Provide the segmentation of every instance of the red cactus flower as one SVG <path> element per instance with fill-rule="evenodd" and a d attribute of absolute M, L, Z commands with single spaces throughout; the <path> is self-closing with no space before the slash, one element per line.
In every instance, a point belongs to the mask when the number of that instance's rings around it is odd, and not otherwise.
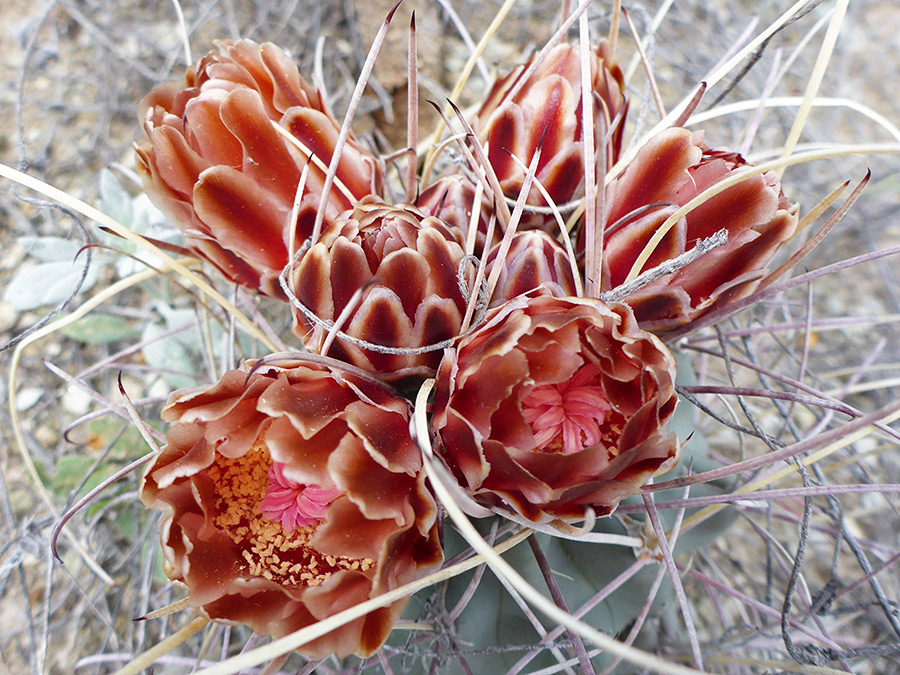
<path fill-rule="evenodd" d="M 558 297 L 573 296 L 577 294 L 575 282 L 569 257 L 564 247 L 543 231 L 515 232 L 507 256 L 502 261 L 498 259 L 500 246 L 495 246 L 488 255 L 486 277 L 489 277 L 495 265 L 501 265 L 501 272 L 489 303 L 489 307 L 496 307 L 519 295 L 535 289 Z"/>
<path fill-rule="evenodd" d="M 208 54 L 187 70 L 184 83 L 164 84 L 142 99 L 139 113 L 147 138 L 136 145 L 138 165 L 147 193 L 185 232 L 190 249 L 217 267 L 229 279 L 273 297 L 284 297 L 276 279 L 288 260 L 288 245 L 293 228 L 298 247 L 310 235 L 322 194 L 325 171 L 312 161 L 296 223 L 290 223 L 295 194 L 310 151 L 327 168 L 341 127 L 327 109 L 321 95 L 301 77 L 294 62 L 274 44 L 241 40 L 217 42 L 218 50 Z M 332 220 L 358 199 L 380 189 L 381 173 L 375 159 L 351 138 L 343 149 L 337 173 L 339 184 L 332 188 L 325 209 L 326 220 Z M 287 130 L 308 149 L 302 152 L 273 128 L 273 121 Z"/>
<path fill-rule="evenodd" d="M 535 177 L 545 188 L 556 205 L 560 206 L 584 196 L 584 182 L 581 67 L 580 46 L 576 44 L 560 44 L 553 48 L 527 81 L 520 81 L 530 62 L 516 68 L 511 74 L 497 81 L 477 114 L 475 124 L 480 142 L 489 144 L 488 159 L 507 197 L 516 198 L 523 185 L 525 172 L 511 157 L 512 152 L 526 167 L 541 144 L 541 155 Z M 619 118 L 606 150 L 608 167 L 617 161 L 621 147 L 627 103 L 624 94 L 624 76 L 612 58 L 607 41 L 602 41 L 591 54 L 591 89 L 594 96 L 594 148 L 601 148 L 604 132 Z M 536 227 L 557 233 L 558 227 L 553 214 L 526 213 L 519 227 Z M 537 187 L 532 187 L 528 200 L 529 206 L 548 207 Z"/>
<path fill-rule="evenodd" d="M 692 322 L 711 309 L 720 307 L 752 292 L 764 276 L 768 264 L 782 246 L 794 235 L 798 224 L 798 206 L 786 199 L 774 171 L 749 178 L 722 192 L 686 215 L 667 233 L 642 269 L 648 270 L 693 248 L 697 242 L 726 227 L 729 235 L 727 244 L 711 251 L 680 270 L 641 289 L 626 298 L 642 328 L 661 333 Z M 607 197 L 609 229 L 603 253 L 602 291 L 612 289 L 624 282 L 642 249 L 669 216 L 696 196 L 748 164 L 738 153 L 710 149 L 703 144 L 703 133 L 672 127 L 650 140 L 610 186 Z"/>
<path fill-rule="evenodd" d="M 295 309 L 295 331 L 310 350 L 321 352 L 332 322 L 339 318 L 357 291 L 361 291 L 360 303 L 347 316 L 340 330 L 352 339 L 337 337 L 327 354 L 353 364 L 390 381 L 426 377 L 433 374 L 440 360 L 441 348 L 417 353 L 411 351 L 438 344 L 458 335 L 465 309 L 465 300 L 458 281 L 459 266 L 464 256 L 458 233 L 409 205 L 389 206 L 374 199 L 366 199 L 323 232 L 319 240 L 301 258 L 292 277 L 292 285 L 299 307 Z M 354 343 L 353 338 L 379 347 L 400 348 L 400 354 Z"/>
<path fill-rule="evenodd" d="M 409 404 L 366 379 L 321 365 L 286 359 L 252 368 L 252 362 L 230 372 L 211 388 L 196 388 L 173 393 L 162 414 L 170 425 L 167 445 L 147 469 L 141 489 L 143 503 L 164 513 L 161 532 L 167 577 L 187 587 L 191 608 L 210 619 L 245 624 L 261 635 L 282 636 L 420 577 L 440 564 L 442 554 L 437 536 L 435 503 L 426 488 L 420 455 L 408 432 Z M 406 604 L 405 600 L 374 611 L 300 648 L 311 657 L 373 653 L 385 640 Z"/>
<path fill-rule="evenodd" d="M 437 376 L 432 425 L 437 438 L 436 451 L 460 484 L 482 506 L 536 523 L 583 518 L 589 508 L 597 515 L 610 514 L 622 498 L 635 494 L 650 477 L 668 470 L 677 460 L 680 444 L 667 427 L 675 407 L 675 359 L 657 337 L 640 329 L 627 305 L 584 298 L 562 298 L 531 294 L 517 297 L 489 314 L 484 324 L 446 353 Z"/>

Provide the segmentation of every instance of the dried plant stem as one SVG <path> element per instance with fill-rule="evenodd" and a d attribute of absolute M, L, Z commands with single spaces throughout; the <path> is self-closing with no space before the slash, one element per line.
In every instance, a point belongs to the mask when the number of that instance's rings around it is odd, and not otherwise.
<path fill-rule="evenodd" d="M 621 0 L 614 0 L 610 15 L 610 27 L 608 35 L 608 41 L 610 53 L 614 55 L 616 50 L 618 39 L 620 24 L 620 18 L 622 11 L 622 5 Z"/>
<path fill-rule="evenodd" d="M 541 146 L 539 143 L 524 178 L 522 187 L 520 191 L 516 205 L 507 225 L 497 253 L 496 262 L 487 281 L 487 296 L 488 302 L 492 297 L 496 286 L 499 281 L 499 277 L 503 270 L 503 265 L 510 248 L 535 176 L 535 172 L 540 161 L 541 151 Z"/>
<path fill-rule="evenodd" d="M 782 392 L 765 389 L 757 389 L 746 387 L 723 386 L 717 385 L 695 385 L 681 387 L 680 390 L 693 394 L 700 394 L 707 393 L 719 395 L 759 397 L 785 401 L 835 410 L 852 417 L 862 416 L 849 406 L 839 401 L 831 401 L 815 396 L 807 396 L 786 392 Z"/>
<path fill-rule="evenodd" d="M 804 458 L 799 466 L 809 466 L 871 434 L 876 427 L 867 425 L 850 432 L 850 426 L 867 418 L 862 418 L 848 424 L 843 430 L 844 435 L 834 442 Z M 762 486 L 773 483 L 798 471 L 798 464 L 792 464 L 784 468 L 744 485 L 734 493 L 742 494 L 753 491 Z M 710 506 L 691 516 L 685 523 L 686 528 L 698 524 L 723 508 L 723 507 Z M 900 408 L 891 405 L 892 411 L 878 420 L 884 424 L 889 424 L 900 418 Z M 802 442 L 787 448 L 772 452 L 757 459 L 767 460 L 762 465 L 774 463 L 776 456 L 783 454 L 788 450 L 802 444 Z M 799 452 L 793 452 L 786 456 L 797 456 Z M 749 460 L 738 464 L 748 464 L 754 461 Z M 736 465 L 728 468 L 733 469 Z"/>
<path fill-rule="evenodd" d="M 653 75 L 652 68 L 636 30 L 629 13 L 623 9 L 622 12 L 633 38 L 650 87 L 650 90 L 660 118 L 664 118 L 666 115 L 665 107 L 654 76 Z"/>
<path fill-rule="evenodd" d="M 552 569 L 536 538 L 530 537 L 528 543 L 551 594 L 552 599 L 561 610 L 570 613 L 563 595 L 556 580 Z M 594 671 L 583 642 L 578 634 L 566 628 L 568 636 L 574 647 L 582 673 L 586 675 L 594 675 Z M 541 639 L 546 639 L 546 633 Z"/>
<path fill-rule="evenodd" d="M 760 283 L 757 290 L 762 290 L 768 287 L 788 272 L 817 246 L 821 243 L 831 230 L 836 226 L 857 200 L 868 183 L 871 176 L 870 170 L 856 187 L 845 202 L 841 205 L 823 227 L 783 264 L 773 272 L 767 275 Z"/>
<path fill-rule="evenodd" d="M 756 292 L 727 306 L 711 311 L 691 325 L 678 329 L 666 334 L 665 339 L 671 343 L 676 341 L 688 334 L 717 323 L 747 307 L 763 299 L 808 282 L 860 264 L 895 255 L 900 253 L 900 245 L 860 255 L 798 276 Z"/>
<path fill-rule="evenodd" d="M 662 510 L 689 508 L 695 508 L 719 504 L 735 504 L 746 506 L 752 503 L 801 498 L 808 496 L 873 493 L 892 494 L 900 493 L 900 484 L 861 483 L 857 484 L 829 485 L 752 491 L 748 493 L 736 491 L 730 494 L 714 495 L 656 502 L 657 509 Z M 645 509 L 640 504 L 628 504 L 618 506 L 616 514 L 643 513 Z"/>
<path fill-rule="evenodd" d="M 406 203 L 412 203 L 417 195 L 416 173 L 417 169 L 418 119 L 418 78 L 417 55 L 417 37 L 415 19 L 415 11 L 413 11 L 410 22 L 408 44 L 407 87 L 408 91 L 407 104 L 407 155 L 408 159 L 406 189 Z"/>
<path fill-rule="evenodd" d="M 672 126 L 677 127 L 681 127 L 686 126 L 687 120 L 693 115 L 707 91 L 708 86 L 705 81 L 701 81 L 698 85 L 693 95 L 689 100 L 679 116 L 673 120 Z"/>
<path fill-rule="evenodd" d="M 566 36 L 569 30 L 581 17 L 592 4 L 593 0 L 582 0 L 573 12 L 565 19 L 557 30 L 534 57 L 530 59 L 528 67 L 523 71 L 514 87 L 506 95 L 507 100 L 511 100 L 520 92 L 532 75 L 540 66 L 552 48 Z"/>
<path fill-rule="evenodd" d="M 811 108 L 824 76 L 849 4 L 849 0 L 837 0 L 833 13 L 820 50 L 812 71 L 807 82 L 807 87 L 796 118 L 783 147 L 782 158 L 791 156 L 801 135 Z M 781 177 L 786 167 L 776 169 L 777 176 Z"/>
<path fill-rule="evenodd" d="M 497 579 L 522 614 L 531 625 L 540 640 L 546 639 L 548 632 L 541 622 L 539 618 L 518 591 L 516 587 L 506 578 L 498 575 Z M 555 645 L 550 645 L 548 649 L 557 662 L 555 668 L 558 668 L 569 675 L 577 675 L 569 666 L 561 649 Z M 529 543 L 534 539 L 531 536 Z"/>
<path fill-rule="evenodd" d="M 649 615 L 652 606 L 666 575 L 666 570 L 664 565 L 660 565 L 653 582 L 648 590 L 644 601 L 628 632 L 623 644 L 631 646 L 636 639 Z M 611 675 L 621 662 L 623 658 L 616 656 L 602 672 L 601 675 Z"/>
<path fill-rule="evenodd" d="M 498 178 L 488 158 L 487 146 L 482 145 L 473 129 L 457 106 L 452 101 L 448 102 L 466 133 L 466 138 L 471 145 L 471 151 L 466 144 L 461 144 L 462 149 L 471 167 L 487 178 L 487 185 L 491 190 L 494 200 L 494 213 L 503 228 L 508 228 L 511 218 L 511 213 Z"/>
<path fill-rule="evenodd" d="M 632 578 L 645 566 L 650 562 L 650 557 L 644 554 L 622 572 L 593 597 L 582 605 L 579 609 L 571 614 L 576 618 L 580 618 L 608 597 L 617 589 Z M 524 656 L 508 671 L 507 675 L 516 675 L 539 654 L 540 649 L 533 649 Z M 556 626 L 538 645 L 544 645 L 550 643 L 561 635 L 565 630 L 565 626 Z"/>
<path fill-rule="evenodd" d="M 468 332 L 476 307 L 481 299 L 487 303 L 488 297 L 481 298 L 481 290 L 484 285 L 484 278 L 487 266 L 486 261 L 490 250 L 486 246 L 482 258 L 479 262 L 464 316 L 459 330 L 461 334 Z M 480 216 L 478 209 L 473 208 L 468 231 L 466 251 L 468 255 L 474 248 Z M 477 181 L 475 188 L 474 204 L 480 204 L 483 196 L 483 182 Z M 492 213 L 486 234 L 486 241 L 491 241 L 496 224 L 496 219 Z"/>
<path fill-rule="evenodd" d="M 646 49 L 674 3 L 674 0 L 664 0 L 651 21 L 641 49 Z M 625 69 L 624 76 L 626 83 L 630 81 L 640 63 L 641 58 L 639 53 L 635 53 L 628 65 Z"/>
<path fill-rule="evenodd" d="M 353 294 L 341 312 L 335 319 L 328 331 L 322 343 L 321 347 L 318 351 L 323 356 L 327 356 L 330 348 L 341 329 L 351 316 L 356 310 L 364 295 L 369 289 L 377 284 L 375 280 L 370 280 L 355 290 Z"/>
<path fill-rule="evenodd" d="M 581 102 L 581 118 L 583 133 L 582 159 L 584 171 L 585 213 L 583 225 L 585 236 L 585 268 L 584 291 L 587 297 L 597 297 L 600 281 L 599 274 L 602 251 L 599 250 L 598 233 L 604 227 L 598 216 L 596 196 L 598 191 L 595 160 L 594 135 L 590 130 L 594 130 L 594 103 L 591 84 L 590 47 L 590 30 L 587 13 L 582 13 L 579 18 L 579 39 Z"/>
<path fill-rule="evenodd" d="M 165 607 L 154 610 L 135 620 L 140 621 L 150 620 L 164 617 L 187 608 L 190 606 L 190 598 L 188 597 L 177 601 Z"/>
<path fill-rule="evenodd" d="M 125 406 L 118 406 L 114 404 L 107 398 L 103 396 L 78 377 L 74 377 L 45 359 L 43 361 L 45 367 L 69 386 L 77 389 L 85 393 L 100 405 L 104 406 L 103 414 L 110 412 L 115 412 L 121 417 L 126 420 L 131 421 L 128 410 Z M 148 427 L 148 432 L 161 440 L 165 440 L 165 435 L 161 432 Z M 69 431 L 77 425 L 77 421 L 73 425 L 68 428 L 66 432 L 67 440 Z"/>
<path fill-rule="evenodd" d="M 670 546 L 653 500 L 652 494 L 646 493 L 642 495 L 649 520 L 656 535 L 656 539 L 674 590 L 687 630 L 695 664 L 698 669 L 703 669 L 703 659 L 696 630 L 690 608 L 672 553 Z"/>
<path fill-rule="evenodd" d="M 18 387 L 17 376 L 19 366 L 24 349 L 32 343 L 52 333 L 84 316 L 97 306 L 128 288 L 154 277 L 157 273 L 150 269 L 131 276 L 114 284 L 84 303 L 76 310 L 33 333 L 15 346 L 9 368 L 9 414 L 16 447 L 19 452 L 28 475 L 53 518 L 58 520 L 60 516 L 49 493 L 39 475 L 24 438 L 18 411 L 15 401 L 15 393 Z M 114 585 L 114 581 L 86 550 L 78 539 L 69 532 L 64 530 L 65 536 L 69 539 L 71 544 L 92 571 L 107 584 Z M 6 462 L 5 450 L 1 461 Z"/>
<path fill-rule="evenodd" d="M 290 143 L 297 148 L 306 159 L 307 163 L 311 162 L 320 170 L 327 173 L 329 168 L 319 156 L 315 154 L 312 150 L 298 139 L 287 129 L 276 122 L 272 121 L 271 126 Z M 352 203 L 356 201 L 356 197 L 344 183 L 335 175 L 333 181 L 333 187 L 337 188 L 343 195 L 346 199 Z"/>
<path fill-rule="evenodd" d="M 180 36 L 182 40 L 182 45 L 184 49 L 186 67 L 190 67 L 193 62 L 190 46 L 189 34 L 184 14 L 179 0 L 172 0 L 178 23 Z"/>
<path fill-rule="evenodd" d="M 820 216 L 835 202 L 849 185 L 851 181 L 847 180 L 822 199 L 799 220 L 797 228 L 792 237 L 793 238 L 803 231 Z"/>
<path fill-rule="evenodd" d="M 555 218 L 560 231 L 560 235 L 558 239 L 561 239 L 566 250 L 572 276 L 575 283 L 575 295 L 579 297 L 584 296 L 584 291 L 582 277 L 578 265 L 578 261 L 565 223 L 562 218 L 560 210 L 554 203 L 551 196 L 543 185 L 539 180 L 535 179 L 533 184 L 539 191 L 544 200 L 550 205 L 548 210 Z M 527 172 L 528 168 L 519 158 L 513 155 L 512 159 L 523 172 Z M 474 203 L 478 203 L 477 199 Z"/>
<path fill-rule="evenodd" d="M 345 372 L 367 381 L 382 388 L 393 396 L 402 397 L 401 393 L 389 384 L 370 372 L 348 363 L 318 353 L 305 351 L 287 351 L 266 355 L 256 361 L 250 370 L 250 374 L 264 366 L 271 366 L 280 367 L 279 362 L 284 361 L 290 362 L 301 361 L 320 364 L 340 372 Z"/>
<path fill-rule="evenodd" d="M 723 78 L 737 65 L 777 31 L 808 4 L 808 0 L 799 0 L 787 10 L 728 61 L 702 79 L 711 88 Z M 649 139 L 668 127 L 681 116 L 684 110 L 689 105 L 693 94 L 678 104 L 659 122 L 628 148 L 607 174 L 606 179 L 607 184 L 619 175 L 631 162 L 639 151 Z"/>
<path fill-rule="evenodd" d="M 701 124 L 712 119 L 728 116 L 760 107 L 769 108 L 798 107 L 804 102 L 804 98 L 797 96 L 770 97 L 762 101 L 756 99 L 736 102 L 719 106 L 693 115 L 688 119 L 686 124 L 690 126 Z M 874 122 L 891 136 L 895 142 L 900 142 L 900 128 L 887 118 L 863 103 L 852 99 L 835 97 L 815 97 L 810 104 L 812 108 L 845 108 L 861 115 Z"/>
<path fill-rule="evenodd" d="M 646 485 L 642 490 L 652 492 L 708 482 L 760 468 L 797 455 L 814 450 L 825 444 L 826 456 L 839 449 L 853 443 L 875 431 L 877 423 L 888 425 L 900 418 L 900 402 L 895 401 L 872 413 L 847 423 L 843 426 L 794 443 L 776 451 L 760 456 L 734 463 L 728 466 L 656 484 Z M 774 476 L 741 487 L 735 494 L 744 494 L 783 476 Z M 794 468 L 785 469 L 785 475 L 793 474 Z"/>
<path fill-rule="evenodd" d="M 782 50 L 780 48 L 775 50 L 774 62 L 771 66 L 760 96 L 758 104 L 743 133 L 743 137 L 738 146 L 738 153 L 742 155 L 749 153 L 764 115 L 765 107 L 765 102 L 770 98 L 776 87 L 779 81 L 778 72 L 778 68 L 781 61 Z"/>
<path fill-rule="evenodd" d="M 464 44 L 471 54 L 478 54 L 475 60 L 481 76 L 486 84 L 490 82 L 491 78 L 486 66 L 466 26 L 448 0 L 437 0 L 437 4 L 442 8 L 458 33 Z"/>
<path fill-rule="evenodd" d="M 182 629 L 158 643 L 115 673 L 115 675 L 136 675 L 151 665 L 159 658 L 181 645 L 189 638 L 209 624 L 209 619 L 202 617 L 197 617 Z"/>
<path fill-rule="evenodd" d="M 310 154 L 304 166 L 296 190 L 289 222 L 290 226 L 288 244 L 289 264 L 293 264 L 298 242 L 296 241 L 297 229 L 297 222 L 299 217 L 299 213 L 308 178 L 310 161 L 314 158 Z M 280 125 L 274 125 L 278 128 L 281 129 Z"/>
<path fill-rule="evenodd" d="M 51 552 L 59 561 L 63 562 L 57 551 L 57 541 L 59 535 L 69 520 L 85 506 L 91 502 L 111 485 L 139 468 L 154 458 L 156 452 L 150 452 L 124 467 L 107 478 L 77 501 L 62 514 L 49 535 Z"/>
<path fill-rule="evenodd" d="M 715 664 L 754 667 L 761 670 L 766 669 L 776 672 L 783 672 L 800 673 L 804 675 L 845 675 L 848 671 L 819 666 L 814 666 L 792 662 L 760 658 L 742 657 L 728 654 L 724 656 L 709 656 L 708 661 Z"/>
<path fill-rule="evenodd" d="M 679 569 L 682 573 L 695 579 L 717 591 L 738 600 L 760 614 L 771 618 L 780 621 L 781 612 L 756 599 L 738 591 L 726 584 L 717 581 L 693 569 L 686 569 L 679 565 Z M 826 643 L 833 648 L 837 646 L 826 637 L 794 620 L 789 620 L 789 625 L 796 630 L 814 640 Z"/>
<path fill-rule="evenodd" d="M 656 281 L 685 267 L 715 248 L 725 245 L 728 239 L 728 230 L 722 229 L 709 238 L 699 241 L 694 248 L 643 273 L 636 277 L 605 293 L 601 293 L 599 297 L 606 302 L 621 301 L 642 288 Z"/>

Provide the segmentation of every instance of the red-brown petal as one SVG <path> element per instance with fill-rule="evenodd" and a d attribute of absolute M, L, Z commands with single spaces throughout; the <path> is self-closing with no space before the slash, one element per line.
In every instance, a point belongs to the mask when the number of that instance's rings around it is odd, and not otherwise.
<path fill-rule="evenodd" d="M 194 189 L 194 208 L 198 215 L 208 226 L 212 235 L 226 248 L 234 251 L 254 263 L 277 270 L 287 263 L 287 251 L 283 236 L 286 214 L 280 201 L 262 188 L 249 177 L 229 167 L 219 166 L 206 170 L 200 177 Z"/>

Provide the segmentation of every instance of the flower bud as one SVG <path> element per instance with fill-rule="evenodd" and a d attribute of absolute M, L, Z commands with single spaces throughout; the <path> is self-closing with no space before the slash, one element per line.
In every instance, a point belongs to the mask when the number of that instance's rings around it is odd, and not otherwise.
<path fill-rule="evenodd" d="M 424 190 L 416 201 L 416 206 L 426 215 L 435 217 L 459 232 L 464 243 L 467 239 L 476 190 L 475 186 L 464 174 L 450 174 L 440 178 Z M 478 219 L 475 246 L 472 253 L 479 257 L 484 250 L 492 207 L 488 196 L 483 196 Z M 499 243 L 502 232 L 500 223 L 495 223 L 491 244 Z"/>
<path fill-rule="evenodd" d="M 544 231 L 533 231 L 515 232 L 507 256 L 502 261 L 498 259 L 500 246 L 495 246 L 489 253 L 485 278 L 489 278 L 495 265 L 501 265 L 501 271 L 495 288 L 489 303 L 489 307 L 496 307 L 521 294 L 534 290 L 560 297 L 576 295 L 576 289 L 570 261 L 565 248 Z"/>
<path fill-rule="evenodd" d="M 298 247 L 310 236 L 322 196 L 326 168 L 331 161 L 340 128 L 318 92 L 303 79 L 289 57 L 271 42 L 260 45 L 248 40 L 218 41 L 217 48 L 187 70 L 183 84 L 171 83 L 158 87 L 142 100 L 139 114 L 147 137 L 136 145 L 137 163 L 148 195 L 185 233 L 188 247 L 220 270 L 230 280 L 273 297 L 284 298 L 276 279 L 287 262 L 292 229 Z M 381 172 L 374 158 L 350 138 L 343 149 L 336 179 L 324 208 L 327 223 L 359 199 L 381 188 Z M 302 171 L 311 153 L 319 160 L 309 163 L 309 173 L 295 223 L 290 219 Z M 282 126 L 307 149 L 302 150 L 278 133 L 272 123 Z"/>
<path fill-rule="evenodd" d="M 584 178 L 581 64 L 580 46 L 576 44 L 559 44 L 551 50 L 543 61 L 525 82 L 520 81 L 531 60 L 496 82 L 476 116 L 475 125 L 480 142 L 489 144 L 488 159 L 506 196 L 516 200 L 523 185 L 526 171 L 513 160 L 510 153 L 527 167 L 539 145 L 542 152 L 534 178 L 544 186 L 557 208 L 584 197 Z M 608 42 L 602 41 L 595 51 L 589 53 L 591 70 L 590 83 L 594 104 L 594 150 L 601 148 L 605 132 L 617 123 L 606 147 L 606 166 L 614 164 L 620 153 L 627 104 L 624 94 L 624 76 L 609 52 Z M 526 209 L 520 228 L 540 228 L 555 233 L 559 229 L 553 213 L 529 213 Z M 528 205 L 547 208 L 548 204 L 534 185 L 528 197 Z"/>
<path fill-rule="evenodd" d="M 435 218 L 427 217 L 410 205 L 391 206 L 372 198 L 361 201 L 354 210 L 323 231 L 319 240 L 302 256 L 291 277 L 296 298 L 294 331 L 309 349 L 321 353 L 331 327 L 352 301 L 358 301 L 339 328 L 349 338 L 338 336 L 326 354 L 376 374 L 389 382 L 432 376 L 439 362 L 442 350 L 432 346 L 456 336 L 461 326 L 466 304 L 458 279 L 459 270 L 464 254 L 458 234 Z"/>
<path fill-rule="evenodd" d="M 728 242 L 677 271 L 654 282 L 625 298 L 643 328 L 661 333 L 694 321 L 707 312 L 752 293 L 764 276 L 769 262 L 794 234 L 798 225 L 798 206 L 787 200 L 773 171 L 744 180 L 712 197 L 682 218 L 668 231 L 643 267 L 643 272 L 682 254 L 723 228 L 728 230 Z M 703 133 L 672 127 L 651 139 L 610 185 L 607 198 L 609 227 L 603 252 L 603 291 L 612 289 L 624 282 L 642 250 L 666 219 L 700 193 L 748 165 L 738 153 L 710 149 L 703 142 Z"/>

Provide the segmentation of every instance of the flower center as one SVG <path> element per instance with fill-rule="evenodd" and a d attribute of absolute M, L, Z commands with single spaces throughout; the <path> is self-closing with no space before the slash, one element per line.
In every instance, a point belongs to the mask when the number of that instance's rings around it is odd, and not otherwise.
<path fill-rule="evenodd" d="M 588 364 L 580 368 L 569 381 L 536 387 L 522 400 L 523 414 L 535 436 L 536 450 L 571 454 L 594 445 L 610 436 L 602 428 L 612 410 L 600 384 L 595 382 L 601 371 L 596 365 Z"/>
<path fill-rule="evenodd" d="M 367 570 L 375 564 L 373 560 L 324 555 L 311 545 L 312 538 L 328 507 L 342 492 L 338 490 L 302 485 L 284 476 L 282 466 L 273 461 L 260 438 L 250 451 L 238 458 L 228 458 L 216 453 L 215 461 L 207 470 L 207 476 L 213 483 L 216 497 L 215 508 L 210 515 L 216 528 L 232 540 L 241 559 L 240 571 L 249 577 L 261 577 L 285 586 L 304 587 L 318 586 L 339 569 Z"/>
<path fill-rule="evenodd" d="M 338 489 L 324 489 L 316 485 L 304 485 L 284 475 L 283 464 L 274 462 L 268 472 L 269 484 L 267 493 L 261 504 L 261 510 L 264 517 L 271 521 L 280 522 L 285 532 L 290 533 L 302 527 L 311 526 L 323 520 L 328 507 L 343 492 Z"/>

